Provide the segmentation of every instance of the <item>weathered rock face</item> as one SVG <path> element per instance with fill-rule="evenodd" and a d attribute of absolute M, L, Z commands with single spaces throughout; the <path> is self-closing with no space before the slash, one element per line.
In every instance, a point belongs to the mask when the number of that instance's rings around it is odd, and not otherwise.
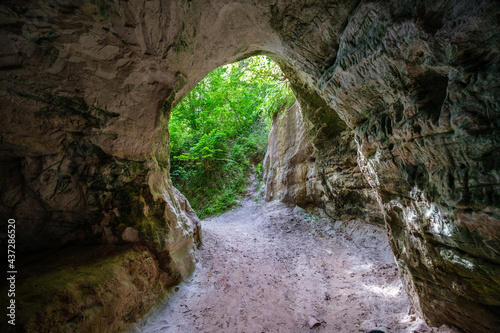
<path fill-rule="evenodd" d="M 313 147 L 313 161 L 298 159 L 300 167 L 284 178 L 291 183 L 307 167 L 312 186 L 299 191 L 297 201 L 322 205 L 333 214 L 351 214 L 336 207 L 336 192 L 328 193 L 327 185 L 352 184 L 367 185 L 354 175 L 359 167 L 381 204 L 394 253 L 411 298 L 431 324 L 449 323 L 469 332 L 488 332 L 499 326 L 500 292 L 499 270 L 500 256 L 499 114 L 500 6 L 497 1 L 349 1 L 233 1 L 214 0 L 202 3 L 175 1 L 57 1 L 48 2 L 6 1 L 0 7 L 0 33 L 1 183 L 0 212 L 18 221 L 18 244 L 25 252 L 77 241 L 121 242 L 125 230 L 136 229 L 141 242 L 155 244 L 176 261 L 177 269 L 186 273 L 192 269 L 192 249 L 197 235 L 196 218 L 183 198 L 173 188 L 168 177 L 168 120 L 171 107 L 211 70 L 223 64 L 257 53 L 271 54 L 289 76 L 303 110 L 304 123 L 312 138 L 310 145 L 296 136 L 298 147 Z M 317 176 L 340 173 L 344 180 L 318 180 Z M 353 161 L 353 146 L 358 150 L 358 166 Z M 333 149 L 339 146 L 346 150 L 345 156 Z M 337 171 L 329 170 L 331 164 L 339 166 Z"/>
<path fill-rule="evenodd" d="M 75 247 L 56 253 L 52 252 L 40 254 L 36 263 L 27 269 L 23 268 L 20 274 L 27 276 L 16 290 L 16 301 L 17 315 L 15 327 L 2 327 L 2 332 L 123 332 L 131 322 L 138 320 L 142 314 L 158 300 L 158 295 L 164 295 L 166 288 L 178 283 L 178 277 L 174 277 L 166 272 L 161 257 L 150 251 L 147 247 L 139 245 L 102 245 L 93 247 Z"/>
<path fill-rule="evenodd" d="M 316 174 L 314 167 L 315 151 L 307 130 L 310 125 L 302 116 L 300 106 L 297 101 L 287 110 L 282 114 L 275 115 L 273 123 L 268 139 L 268 149 L 263 163 L 264 171 L 263 179 L 265 180 L 264 195 L 265 199 L 269 201 L 278 199 L 288 203 L 294 203 L 304 206 L 313 202 L 311 191 L 312 179 Z"/>
<path fill-rule="evenodd" d="M 334 136 L 331 140 L 318 142 L 322 149 L 315 147 L 314 128 L 310 121 L 304 119 L 299 102 L 296 102 L 290 109 L 276 116 L 270 133 L 268 150 L 264 162 L 265 200 L 278 200 L 303 207 L 321 207 L 327 215 L 333 219 L 341 219 L 346 220 L 355 219 L 377 224 L 383 224 L 384 220 L 376 194 L 362 175 L 357 163 L 357 148 L 353 139 L 352 131 L 345 127 L 343 131 Z"/>
<path fill-rule="evenodd" d="M 344 30 L 335 66 L 325 72 L 320 81 L 323 96 L 330 96 L 330 105 L 342 115 L 348 125 L 354 129 L 360 152 L 359 164 L 378 191 L 384 207 L 391 244 L 410 294 L 431 323 L 448 322 L 467 331 L 490 331 L 499 326 L 499 244 L 500 222 L 498 212 L 498 166 L 500 161 L 498 121 L 498 55 L 499 37 L 495 20 L 499 12 L 497 4 L 486 2 L 479 3 L 453 2 L 441 7 L 422 2 L 415 7 L 371 4 L 359 7 Z M 412 20 L 407 19 L 410 12 L 414 15 Z"/>
<path fill-rule="evenodd" d="M 62 1 L 36 4 L 17 2 L 3 4 L 1 13 L 3 30 L 0 36 L 2 48 L 1 104 L 3 119 L 1 125 L 2 143 L 1 206 L 2 216 L 16 217 L 18 234 L 18 250 L 27 252 L 79 242 L 116 243 L 128 241 L 121 236 L 126 229 L 133 228 L 141 240 L 161 250 L 172 251 L 181 273 L 185 276 L 193 267 L 193 245 L 198 239 L 198 220 L 183 196 L 175 191 L 167 175 L 168 163 L 165 159 L 167 142 L 157 141 L 158 154 L 151 158 L 151 149 L 158 124 L 165 121 L 158 111 L 177 80 L 167 71 L 162 71 L 161 64 L 141 56 L 148 47 L 129 35 L 139 23 L 130 28 L 125 21 L 152 13 L 156 8 L 143 8 L 140 13 L 134 13 L 135 6 L 116 8 L 110 3 L 100 2 L 94 4 Z M 108 28 L 113 24 L 117 25 L 122 37 Z"/>

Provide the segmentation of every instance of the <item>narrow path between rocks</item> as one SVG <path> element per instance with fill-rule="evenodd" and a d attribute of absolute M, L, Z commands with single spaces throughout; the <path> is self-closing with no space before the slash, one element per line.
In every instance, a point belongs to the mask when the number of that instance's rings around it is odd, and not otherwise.
<path fill-rule="evenodd" d="M 176 289 L 163 304 L 153 310 L 131 328 L 129 332 L 258 332 L 366 332 L 377 329 L 386 332 L 456 332 L 448 328 L 429 328 L 413 311 L 399 278 L 395 263 L 383 228 L 354 221 L 333 223 L 329 220 L 316 218 L 299 208 L 292 209 L 280 203 L 256 203 L 251 191 L 237 209 L 220 216 L 202 221 L 204 246 L 198 251 L 199 263 L 193 276 Z"/>

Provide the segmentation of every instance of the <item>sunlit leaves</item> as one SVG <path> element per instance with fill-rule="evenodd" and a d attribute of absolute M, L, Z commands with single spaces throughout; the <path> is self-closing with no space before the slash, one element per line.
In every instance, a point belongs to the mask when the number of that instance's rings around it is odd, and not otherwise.
<path fill-rule="evenodd" d="M 266 149 L 268 132 L 272 115 L 284 109 L 294 101 L 293 95 L 279 67 L 269 57 L 259 56 L 224 66 L 213 71 L 193 89 L 173 111 L 170 123 L 171 145 L 171 176 L 175 185 L 181 189 L 191 202 L 198 214 L 202 216 L 220 212 L 234 204 L 239 194 L 245 191 L 245 186 L 251 162 L 257 165 L 263 157 Z"/>

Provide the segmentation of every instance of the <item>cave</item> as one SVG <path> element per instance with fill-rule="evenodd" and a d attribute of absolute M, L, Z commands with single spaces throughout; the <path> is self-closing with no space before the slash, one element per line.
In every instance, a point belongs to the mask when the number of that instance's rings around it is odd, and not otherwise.
<path fill-rule="evenodd" d="M 299 153 L 290 157 L 269 149 L 266 198 L 305 207 L 316 206 L 334 219 L 352 218 L 385 226 L 401 277 L 414 306 L 430 325 L 450 324 L 464 332 L 495 332 L 500 326 L 500 167 L 499 133 L 500 57 L 500 6 L 496 0 L 455 0 L 439 2 L 424 0 L 265 1 L 115 0 L 72 1 L 68 0 L 5 1 L 0 4 L 0 109 L 0 163 L 2 247 L 7 249 L 8 227 L 15 220 L 15 259 L 9 272 L 27 260 L 45 267 L 59 256 L 63 262 L 83 255 L 87 272 L 102 271 L 102 276 L 66 297 L 78 308 L 93 306 L 82 290 L 109 278 L 107 267 L 123 261 L 135 263 L 136 277 L 153 282 L 144 290 L 131 290 L 129 300 L 118 295 L 128 283 L 115 282 L 116 293 L 106 293 L 109 331 L 121 329 L 118 312 L 134 317 L 144 313 L 157 299 L 138 295 L 156 295 L 193 273 L 196 248 L 203 241 L 199 220 L 184 196 L 172 186 L 169 176 L 169 142 L 168 123 L 171 110 L 210 70 L 261 53 L 276 61 L 290 81 L 301 107 L 279 122 L 287 142 L 275 143 L 295 146 Z M 75 317 L 74 311 L 54 306 L 48 310 L 61 328 Z M 27 331 L 48 331 L 55 323 L 41 316 L 30 318 Z M 18 297 L 39 285 L 34 282 L 16 286 Z M 19 268 L 19 281 L 28 281 L 35 272 Z M 281 169 L 269 167 L 277 160 L 288 167 Z M 300 131 L 285 130 L 298 123 L 303 125 Z"/>

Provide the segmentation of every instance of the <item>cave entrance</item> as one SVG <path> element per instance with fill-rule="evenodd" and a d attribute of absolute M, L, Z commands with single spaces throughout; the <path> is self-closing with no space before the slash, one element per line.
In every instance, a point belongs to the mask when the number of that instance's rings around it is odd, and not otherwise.
<path fill-rule="evenodd" d="M 229 328 L 257 331 L 303 331 L 304 327 L 325 326 L 348 332 L 363 329 L 395 329 L 401 332 L 409 326 L 416 327 L 424 322 L 408 314 L 410 304 L 400 281 L 384 227 L 356 222 L 334 221 L 327 217 L 321 218 L 301 208 L 282 203 L 311 203 L 307 196 L 294 196 L 292 200 L 276 200 L 268 205 L 257 203 L 251 195 L 234 210 L 215 217 L 208 218 L 232 207 L 241 194 L 245 193 L 249 173 L 261 163 L 267 148 L 268 131 L 274 115 L 286 109 L 294 100 L 279 69 L 264 56 L 245 60 L 218 68 L 201 81 L 172 111 L 169 125 L 171 146 L 170 173 L 173 183 L 188 199 L 202 221 L 204 245 L 198 252 L 201 264 L 190 279 L 180 286 L 158 314 L 154 314 L 136 328 L 136 332 L 162 330 L 166 322 L 174 332 L 185 332 L 193 328 L 216 331 Z M 343 121 L 330 113 L 327 105 L 311 91 L 294 86 L 305 112 L 313 110 L 323 126 L 317 133 L 318 143 L 327 142 L 336 147 L 335 159 L 326 159 L 326 166 L 334 162 L 347 170 L 355 163 L 356 149 L 350 145 L 352 133 L 348 132 Z M 309 145 L 304 145 L 303 150 L 296 150 L 286 164 L 288 168 L 305 170 L 314 165 L 315 159 L 311 159 Z M 297 120 L 302 111 L 297 102 L 283 117 Z M 333 194 L 334 188 L 328 193 L 339 200 L 360 199 L 345 191 Z M 349 207 L 326 207 L 341 216 Z M 282 121 L 285 131 L 293 132 L 295 128 Z M 294 186 L 293 179 L 288 178 L 288 185 Z M 267 75 L 275 80 L 270 84 Z M 335 176 L 329 181 L 335 185 Z M 290 176 L 297 172 L 288 170 Z"/>
<path fill-rule="evenodd" d="M 276 63 L 267 56 L 255 56 L 217 68 L 206 76 L 172 111 L 169 124 L 170 138 L 170 175 L 174 185 L 185 195 L 200 218 L 222 213 L 235 205 L 246 192 L 250 174 L 255 171 L 258 177 L 262 175 L 262 164 L 267 148 L 267 141 L 273 115 L 282 112 L 290 106 L 295 99 L 285 76 Z"/>

